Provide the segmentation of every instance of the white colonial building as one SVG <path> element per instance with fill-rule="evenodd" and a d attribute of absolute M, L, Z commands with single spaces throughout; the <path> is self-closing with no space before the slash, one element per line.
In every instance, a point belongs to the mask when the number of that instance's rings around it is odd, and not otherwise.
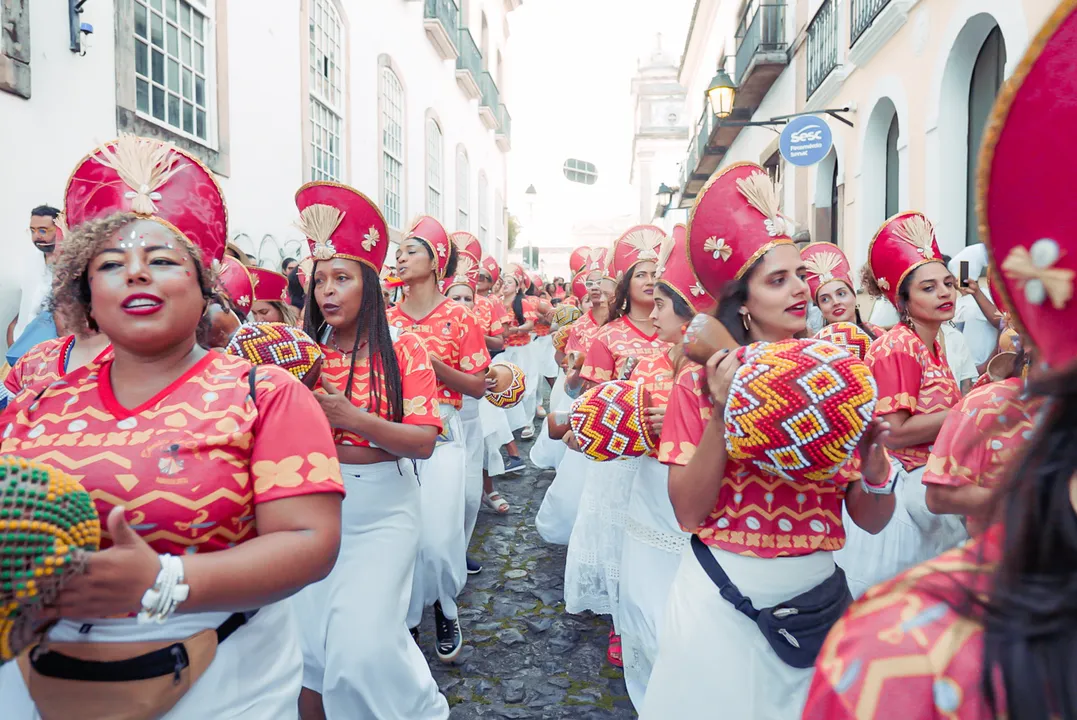
<path fill-rule="evenodd" d="M 5 327 L 17 308 L 20 278 L 36 274 L 41 259 L 31 247 L 26 229 L 31 208 L 41 204 L 61 205 L 66 181 L 76 162 L 96 146 L 125 131 L 167 139 L 196 154 L 218 175 L 228 202 L 230 236 L 242 249 L 275 267 L 283 256 L 305 254 L 301 234 L 293 227 L 295 190 L 310 179 L 347 183 L 377 200 L 396 238 L 418 213 L 436 215 L 449 230 L 467 229 L 479 236 L 489 254 L 503 257 L 507 239 L 506 164 L 511 142 L 508 58 L 509 14 L 522 0 L 250 0 L 92 0 L 70 20 L 67 2 L 12 0 L 0 7 L 0 165 L 6 177 L 0 197 L 0 236 L 6 262 L 0 264 L 0 327 Z"/>
<path fill-rule="evenodd" d="M 672 219 L 664 207 L 656 209 L 656 194 L 661 183 L 674 183 L 684 157 L 684 148 L 690 133 L 685 106 L 685 90 L 678 81 L 678 56 L 664 48 L 663 36 L 658 34 L 650 54 L 639 61 L 637 72 L 632 81 L 632 94 L 634 109 L 634 130 L 630 176 L 630 181 L 639 207 L 637 223 L 650 223 L 657 213 L 660 225 L 663 219 Z"/>

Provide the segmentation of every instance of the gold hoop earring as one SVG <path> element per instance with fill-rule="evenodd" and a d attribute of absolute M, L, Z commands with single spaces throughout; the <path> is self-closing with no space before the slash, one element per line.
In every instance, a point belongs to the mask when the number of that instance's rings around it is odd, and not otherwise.
<path fill-rule="evenodd" d="M 751 318 L 750 314 L 746 312 L 747 313 L 742 314 L 741 317 L 742 326 L 746 332 L 750 332 L 751 326 Z"/>

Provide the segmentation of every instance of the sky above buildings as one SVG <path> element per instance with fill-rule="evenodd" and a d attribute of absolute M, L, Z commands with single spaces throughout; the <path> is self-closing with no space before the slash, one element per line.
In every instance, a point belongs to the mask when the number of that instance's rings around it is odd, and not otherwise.
<path fill-rule="evenodd" d="M 510 51 L 511 93 L 509 108 L 513 118 L 512 150 L 509 158 L 508 187 L 509 209 L 535 237 L 535 245 L 558 245 L 557 238 L 581 223 L 598 222 L 637 210 L 629 181 L 634 119 L 630 85 L 640 59 L 649 57 L 661 32 L 663 48 L 675 58 L 680 57 L 694 0 L 527 0 L 511 17 Z M 567 182 L 562 172 L 562 164 L 570 156 L 596 164 L 600 179 L 593 187 Z M 538 192 L 534 202 L 529 204 L 525 191 L 532 184 Z"/>

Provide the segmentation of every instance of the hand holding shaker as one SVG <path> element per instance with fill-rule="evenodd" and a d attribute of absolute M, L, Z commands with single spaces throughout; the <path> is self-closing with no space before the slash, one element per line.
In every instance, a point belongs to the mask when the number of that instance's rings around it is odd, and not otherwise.
<path fill-rule="evenodd" d="M 683 336 L 683 349 L 685 356 L 694 362 L 703 365 L 719 350 L 727 349 L 731 350 L 736 349 L 739 345 L 722 323 L 714 317 L 704 314 L 697 314 L 688 325 Z"/>

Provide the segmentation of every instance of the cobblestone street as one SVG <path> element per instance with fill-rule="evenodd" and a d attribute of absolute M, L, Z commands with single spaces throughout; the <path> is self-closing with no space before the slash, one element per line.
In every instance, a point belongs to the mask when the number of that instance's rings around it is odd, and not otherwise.
<path fill-rule="evenodd" d="M 460 600 L 460 616 L 466 642 L 459 660 L 452 666 L 443 665 L 434 658 L 432 615 L 428 610 L 422 626 L 422 645 L 441 689 L 450 701 L 452 719 L 509 718 L 604 720 L 636 718 L 620 671 L 605 660 L 609 628 L 608 618 L 564 615 L 563 590 L 565 547 L 546 545 L 535 529 L 533 521 L 555 471 L 539 471 L 529 464 L 527 471 L 499 479 L 498 488 L 513 509 L 502 517 L 485 508 L 481 511 L 472 544 L 472 556 L 484 564 L 482 573 L 470 577 Z M 526 459 L 530 443 L 519 442 Z"/>

